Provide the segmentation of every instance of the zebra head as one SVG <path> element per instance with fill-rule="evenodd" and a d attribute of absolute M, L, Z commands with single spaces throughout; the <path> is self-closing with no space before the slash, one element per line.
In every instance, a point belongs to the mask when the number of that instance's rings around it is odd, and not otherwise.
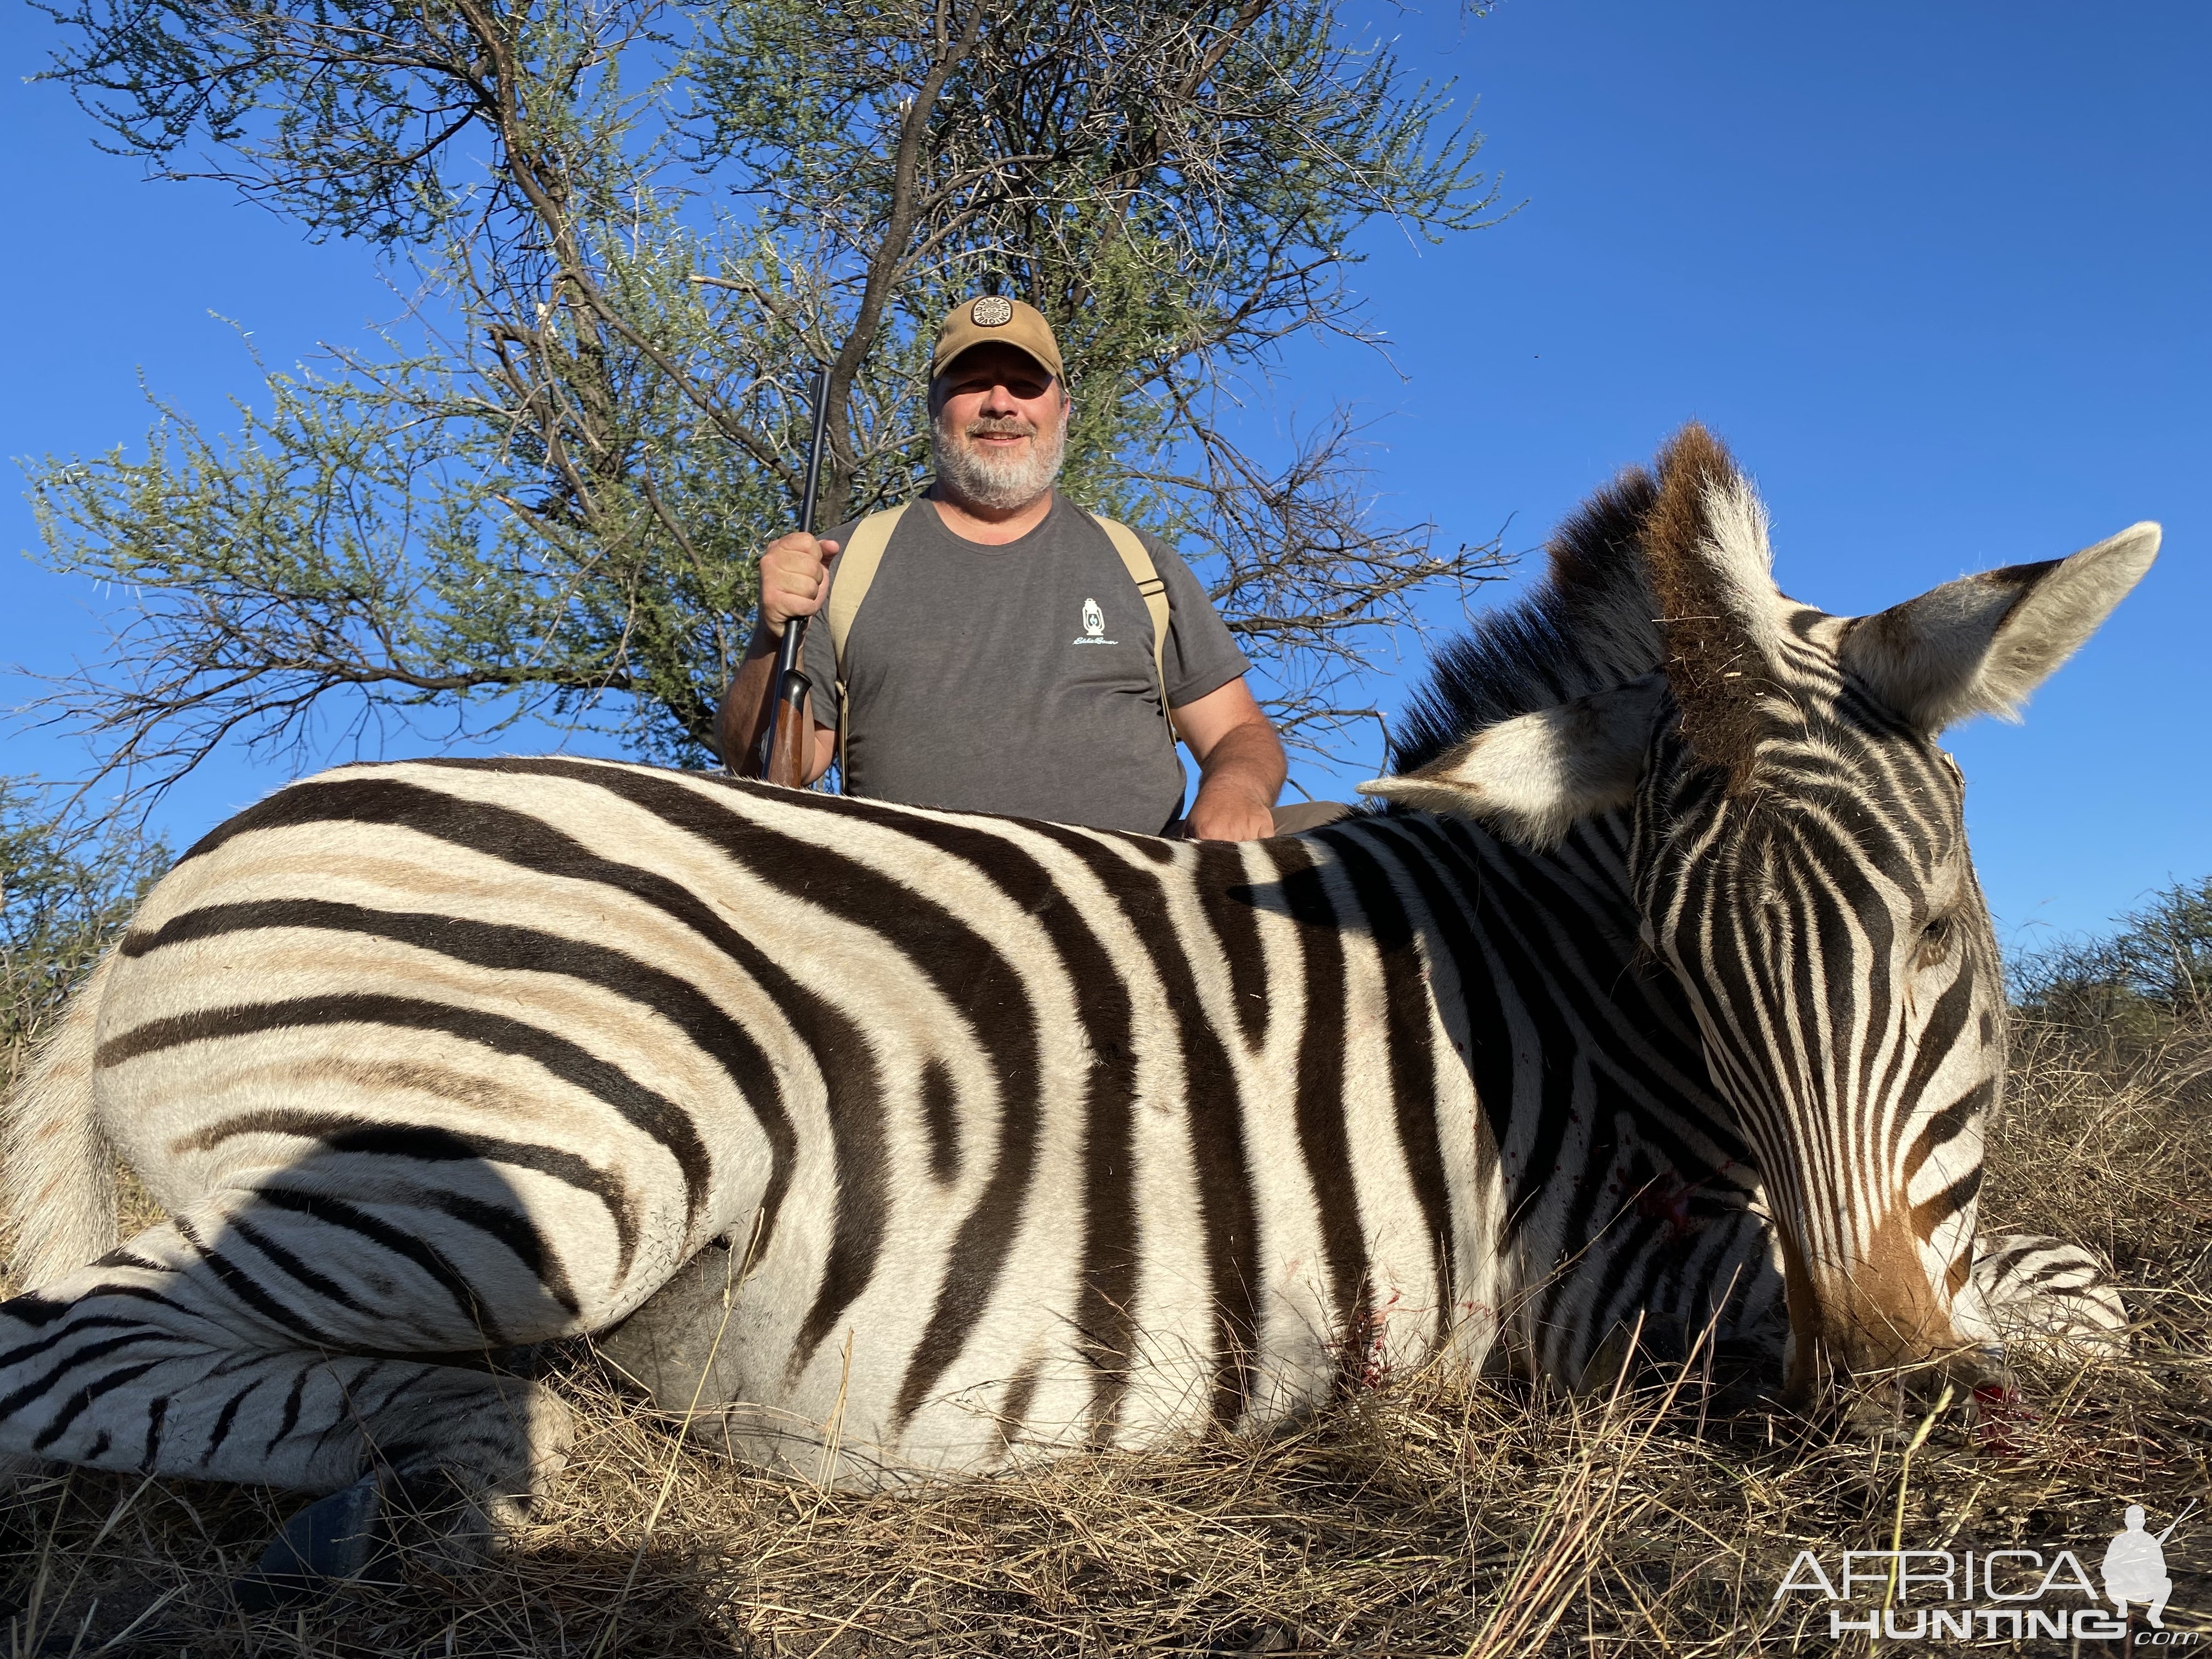
<path fill-rule="evenodd" d="M 1718 443 L 1693 424 L 1663 451 L 1656 476 L 1631 471 L 1596 498 L 1554 543 L 1551 589 L 1538 603 L 1553 634 L 1552 687 L 1579 694 L 1547 706 L 1524 688 L 1519 714 L 1491 721 L 1413 771 L 1366 787 L 1408 805 L 1466 814 L 1532 849 L 1554 845 L 1582 818 L 1627 810 L 1630 896 L 1644 945 L 1678 980 L 1696 1017 L 1711 1076 L 1759 1160 L 1788 1285 L 1790 1394 L 1803 1400 L 1824 1374 L 1979 1376 L 1996 1341 L 1970 1278 L 1984 1127 L 2002 1084 L 2006 1006 L 1998 951 L 1965 842 L 1962 775 L 1936 740 L 1944 728 L 1980 712 L 2007 716 L 2087 637 L 2153 562 L 2160 532 L 2145 523 L 2068 558 L 1966 576 L 1875 616 L 1836 617 L 1788 599 L 1773 584 L 1764 507 Z M 1590 666 L 1576 684 L 1577 639 Z"/>

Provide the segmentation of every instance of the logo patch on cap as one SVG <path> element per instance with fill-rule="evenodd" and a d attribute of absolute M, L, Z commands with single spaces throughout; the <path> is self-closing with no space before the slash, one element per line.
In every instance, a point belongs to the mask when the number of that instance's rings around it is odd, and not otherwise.
<path fill-rule="evenodd" d="M 976 300 L 970 307 L 970 320 L 977 326 L 989 328 L 1003 327 L 1012 319 L 1014 313 L 1012 302 L 1002 295 L 986 295 Z"/>

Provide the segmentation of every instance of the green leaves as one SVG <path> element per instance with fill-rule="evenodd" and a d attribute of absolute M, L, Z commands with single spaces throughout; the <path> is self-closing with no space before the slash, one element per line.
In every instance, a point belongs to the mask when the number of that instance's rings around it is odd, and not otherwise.
<path fill-rule="evenodd" d="M 169 862 L 168 848 L 125 829 L 104 830 L 23 779 L 0 777 L 0 1085 L 13 1082 L 26 1042 L 98 960 Z"/>
<path fill-rule="evenodd" d="M 645 39 L 663 7 L 651 0 L 537 7 L 466 0 L 367 4 L 341 0 L 75 0 L 75 4 L 39 3 L 65 31 L 44 77 L 65 82 L 122 153 L 142 157 L 173 176 L 216 178 L 302 223 L 315 238 L 359 238 L 379 246 L 433 244 L 453 213 L 472 206 L 497 216 L 526 191 L 511 163 L 559 148 L 581 157 L 620 139 L 621 114 L 611 111 L 614 64 Z M 482 174 L 471 157 L 471 137 L 517 147 Z"/>

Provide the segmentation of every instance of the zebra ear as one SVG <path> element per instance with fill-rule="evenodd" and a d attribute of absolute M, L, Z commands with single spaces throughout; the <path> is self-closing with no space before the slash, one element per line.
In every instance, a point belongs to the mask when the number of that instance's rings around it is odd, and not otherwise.
<path fill-rule="evenodd" d="M 1654 673 L 1619 687 L 1491 726 L 1418 771 L 1361 784 L 1358 791 L 1420 810 L 1458 814 L 1480 819 L 1511 839 L 1540 849 L 1555 844 L 1578 819 L 1629 804 L 1642 775 L 1653 725 L 1668 694 L 1664 676 Z"/>
<path fill-rule="evenodd" d="M 1983 712 L 2015 720 L 2028 696 L 2081 645 L 2147 571 L 2160 548 L 2160 527 L 2145 521 L 2063 560 L 2010 567 L 1960 579 L 1899 605 L 1850 623 L 1838 652 L 1842 663 L 1882 702 L 1929 734 Z"/>
<path fill-rule="evenodd" d="M 1727 772 L 1731 792 L 1748 783 L 1771 720 L 1763 705 L 1778 665 L 1787 661 L 1790 642 L 1782 620 L 1787 608 L 1774 583 L 1765 509 L 1723 445 L 1694 421 L 1674 435 L 1658 458 L 1659 489 L 1641 532 L 1643 562 L 1657 611 L 1662 663 L 1680 712 L 1682 738 L 1701 762 Z"/>

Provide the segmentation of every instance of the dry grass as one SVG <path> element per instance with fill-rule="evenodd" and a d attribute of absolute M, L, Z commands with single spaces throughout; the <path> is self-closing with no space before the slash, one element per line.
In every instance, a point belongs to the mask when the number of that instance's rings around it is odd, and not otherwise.
<path fill-rule="evenodd" d="M 1893 1435 L 1849 1438 L 1765 1414 L 1702 1423 L 1692 1401 L 1659 1389 L 1579 1401 L 1494 1381 L 1436 1374 L 1405 1377 L 1285 1434 L 1154 1456 L 1085 1458 L 981 1485 L 886 1497 L 833 1496 L 763 1478 L 684 1445 L 610 1387 L 586 1352 L 549 1358 L 583 1426 L 575 1459 L 548 1503 L 495 1566 L 462 1583 L 419 1571 L 404 1590 L 349 1592 L 309 1611 L 252 1620 L 218 1613 L 221 1587 L 265 1543 L 289 1501 L 256 1491 L 83 1474 L 33 1483 L 0 1507 L 0 1606 L 13 1615 L 0 1651 L 331 1656 L 1007 1654 L 1741 1655 L 1863 1651 L 1863 1638 L 1829 1640 L 1825 1602 L 1772 1593 L 1799 1548 L 2070 1547 L 2093 1565 L 2125 1503 L 2148 1504 L 2156 1527 L 2190 1498 L 2211 1498 L 2212 1334 L 2212 1027 L 2191 1022 L 2119 1052 L 2048 1026 L 2026 1032 L 2013 1110 L 1996 1133 L 1986 1207 L 1992 1225 L 2084 1237 L 2108 1252 L 2135 1289 L 2143 1325 L 2134 1359 L 2097 1370 L 2029 1364 L 2020 1407 L 1977 1422 L 1942 1419 L 1915 1452 L 1907 1420 Z M 2197 1628 L 2212 1550 L 2185 1525 L 2171 1547 L 2178 1589 L 2168 1626 Z"/>

